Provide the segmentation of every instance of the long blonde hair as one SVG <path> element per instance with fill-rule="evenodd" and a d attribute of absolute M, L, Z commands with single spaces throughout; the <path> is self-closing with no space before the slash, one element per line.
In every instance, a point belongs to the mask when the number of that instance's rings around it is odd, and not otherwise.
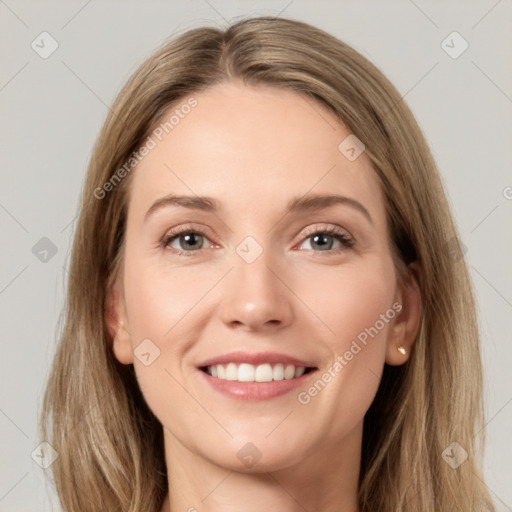
<path fill-rule="evenodd" d="M 421 270 L 419 280 L 423 308 L 421 324 L 408 362 L 401 366 L 386 366 L 377 395 L 365 417 L 359 487 L 359 505 L 362 512 L 418 512 L 495 510 L 482 478 L 483 431 L 482 370 L 474 301 L 466 264 L 460 252 L 456 230 L 433 158 L 415 119 L 395 88 L 374 65 L 345 43 L 301 21 L 271 17 L 240 19 L 225 30 L 207 27 L 190 30 L 166 43 L 135 72 L 116 99 L 95 144 L 85 181 L 70 263 L 65 320 L 43 400 L 40 427 L 40 439 L 49 442 L 59 455 L 51 467 L 59 498 L 65 511 L 88 511 L 159 512 L 168 487 L 161 425 L 149 409 L 138 387 L 132 365 L 124 366 L 115 359 L 105 320 L 106 292 L 120 265 L 126 219 L 127 187 L 135 168 L 106 192 L 102 188 L 134 154 L 168 108 L 215 83 L 239 78 L 248 85 L 263 84 L 297 91 L 331 110 L 363 143 L 383 186 L 390 237 L 401 276 L 408 263 L 416 260 Z M 443 452 L 455 441 L 469 456 L 456 469 L 446 462 Z M 474 434 L 482 431 L 478 444 Z"/>

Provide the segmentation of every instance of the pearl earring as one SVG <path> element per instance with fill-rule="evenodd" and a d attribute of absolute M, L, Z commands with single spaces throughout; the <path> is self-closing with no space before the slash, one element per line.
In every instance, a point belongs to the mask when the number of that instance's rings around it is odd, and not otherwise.
<path fill-rule="evenodd" d="M 406 355 L 406 349 L 402 346 L 398 347 L 397 348 L 397 349 L 401 354 Z"/>

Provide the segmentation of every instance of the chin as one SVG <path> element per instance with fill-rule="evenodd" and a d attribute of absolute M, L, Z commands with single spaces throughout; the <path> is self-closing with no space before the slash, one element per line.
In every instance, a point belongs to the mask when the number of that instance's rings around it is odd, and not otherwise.
<path fill-rule="evenodd" d="M 267 439 L 263 433 L 253 437 L 245 436 L 241 439 L 231 439 L 222 446 L 217 439 L 218 448 L 215 453 L 205 451 L 203 456 L 215 464 L 230 470 L 242 473 L 255 473 L 270 472 L 287 469 L 304 461 L 306 455 L 303 444 L 295 436 L 293 445 L 287 445 L 283 443 L 283 439 L 276 436 L 274 440 Z"/>

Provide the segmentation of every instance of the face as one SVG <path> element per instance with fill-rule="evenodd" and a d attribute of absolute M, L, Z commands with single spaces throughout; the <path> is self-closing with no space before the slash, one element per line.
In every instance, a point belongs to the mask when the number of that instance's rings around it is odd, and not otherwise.
<path fill-rule="evenodd" d="M 340 445 L 361 432 L 362 420 L 375 395 L 384 364 L 402 364 L 406 358 L 395 347 L 410 344 L 414 327 L 403 289 L 399 287 L 387 235 L 384 195 L 366 153 L 350 160 L 338 147 L 351 134 L 328 110 L 294 92 L 270 87 L 250 87 L 234 83 L 217 85 L 193 96 L 196 104 L 167 131 L 138 166 L 131 179 L 123 263 L 113 296 L 116 321 L 114 351 L 119 362 L 134 365 L 139 385 L 148 404 L 163 425 L 167 446 L 180 445 L 191 453 L 225 467 L 242 471 L 252 471 L 247 455 L 258 458 L 257 470 L 286 468 Z M 167 120 L 179 106 L 174 106 L 162 119 Z"/>

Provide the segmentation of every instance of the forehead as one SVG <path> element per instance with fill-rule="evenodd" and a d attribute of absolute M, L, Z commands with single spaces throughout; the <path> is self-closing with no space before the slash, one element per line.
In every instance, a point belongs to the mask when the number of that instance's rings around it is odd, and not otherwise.
<path fill-rule="evenodd" d="M 288 89 L 265 86 L 246 86 L 239 83 L 224 83 L 216 85 L 182 100 L 168 110 L 159 121 L 151 137 L 154 146 L 137 166 L 130 187 L 130 210 L 147 209 L 157 199 L 169 193 L 207 196 L 218 198 L 222 206 L 237 212 L 257 211 L 261 215 L 274 214 L 285 206 L 290 198 L 302 196 L 307 193 L 322 194 L 337 193 L 367 201 L 366 207 L 378 218 L 384 213 L 383 198 L 379 183 L 369 159 L 364 152 L 353 162 L 338 148 L 351 133 L 330 111 L 307 96 Z"/>

